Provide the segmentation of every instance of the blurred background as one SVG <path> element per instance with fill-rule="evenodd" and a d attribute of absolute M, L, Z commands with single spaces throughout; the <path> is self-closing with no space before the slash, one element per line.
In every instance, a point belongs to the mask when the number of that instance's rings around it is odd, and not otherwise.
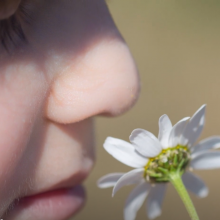
<path fill-rule="evenodd" d="M 104 151 L 102 145 L 107 135 L 122 139 L 127 140 L 132 130 L 136 128 L 143 128 L 150 131 L 156 135 L 158 134 L 158 120 L 161 115 L 167 113 L 174 124 L 185 116 L 191 116 L 202 104 L 207 103 L 206 125 L 201 137 L 202 139 L 212 135 L 220 134 L 220 0 L 204 0 L 196 1 L 180 0 L 176 1 L 172 0 L 111 0 L 107 2 L 115 22 L 129 46 L 137 63 L 140 73 L 142 90 L 138 101 L 134 108 L 124 115 L 113 119 L 97 118 L 96 122 L 97 148 L 97 162 L 92 173 L 85 183 L 87 189 L 88 199 L 86 206 L 73 220 L 123 220 L 123 209 L 125 201 L 132 187 L 125 187 L 118 192 L 114 198 L 110 197 L 112 189 L 98 189 L 95 182 L 105 174 L 113 172 L 126 172 L 132 169 L 117 161 Z M 196 172 L 206 183 L 210 190 L 209 196 L 204 199 L 199 199 L 192 195 L 191 196 L 201 219 L 205 219 L 220 220 L 220 170 L 202 171 Z M 187 220 L 189 217 L 179 197 L 170 183 L 163 204 L 162 216 L 158 220 L 169 220 L 174 219 Z M 147 219 L 144 205 L 138 213 L 137 220 Z"/>

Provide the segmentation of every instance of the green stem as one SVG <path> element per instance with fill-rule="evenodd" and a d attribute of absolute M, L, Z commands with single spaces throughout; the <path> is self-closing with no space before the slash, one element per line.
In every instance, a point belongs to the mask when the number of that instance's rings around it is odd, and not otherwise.
<path fill-rule="evenodd" d="M 182 181 L 181 175 L 178 171 L 176 172 L 170 173 L 169 175 L 171 183 L 172 183 L 180 196 L 190 216 L 192 220 L 199 220 L 199 218 L 196 211 L 194 206 L 185 187 Z"/>

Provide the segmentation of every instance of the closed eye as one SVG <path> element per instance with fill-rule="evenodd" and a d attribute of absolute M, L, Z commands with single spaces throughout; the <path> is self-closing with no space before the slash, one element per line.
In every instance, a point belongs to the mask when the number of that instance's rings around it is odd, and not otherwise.
<path fill-rule="evenodd" d="M 25 44 L 27 44 L 28 41 L 23 30 L 22 24 L 31 22 L 31 18 L 29 14 L 28 13 L 28 6 L 26 2 L 27 1 L 22 1 L 19 6 L 16 12 L 8 18 L 1 20 L 0 21 L 0 43 L 8 52 L 12 52 L 15 49 Z"/>

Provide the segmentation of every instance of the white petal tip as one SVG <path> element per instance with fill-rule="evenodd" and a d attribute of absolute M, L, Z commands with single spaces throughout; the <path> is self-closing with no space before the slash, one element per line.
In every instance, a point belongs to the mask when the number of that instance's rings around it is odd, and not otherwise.
<path fill-rule="evenodd" d="M 109 137 L 106 138 L 103 145 L 104 147 L 109 144 L 111 144 L 115 142 L 116 138 L 114 138 L 109 136 Z"/>
<path fill-rule="evenodd" d="M 103 188 L 98 182 L 97 185 L 98 188 Z"/>
<path fill-rule="evenodd" d="M 97 182 L 96 184 L 98 188 L 106 188 L 104 187 L 103 186 L 103 185 L 101 181 L 101 177 Z"/>
<path fill-rule="evenodd" d="M 205 113 L 206 109 L 206 104 L 205 104 L 201 106 L 197 112 L 202 111 L 204 111 Z"/>
<path fill-rule="evenodd" d="M 200 112 L 204 112 L 205 113 L 206 108 L 206 104 L 203 105 L 198 109 L 194 115 L 198 114 Z"/>
<path fill-rule="evenodd" d="M 203 104 L 199 109 L 199 110 L 204 109 L 206 108 L 207 104 Z"/>
<path fill-rule="evenodd" d="M 207 197 L 207 196 L 209 192 L 209 190 L 207 188 L 205 189 L 200 192 L 199 193 L 200 198 L 204 198 Z"/>
<path fill-rule="evenodd" d="M 146 132 L 144 131 L 146 130 L 139 128 L 135 128 L 137 129 L 134 129 L 131 133 L 129 137 L 129 140 L 132 142 L 134 138 L 135 137 L 139 134 Z"/>
<path fill-rule="evenodd" d="M 159 121 L 163 120 L 163 118 L 169 118 L 167 114 L 162 114 L 164 115 L 160 116 Z"/>
<path fill-rule="evenodd" d="M 157 210 L 159 211 L 156 211 L 152 213 L 149 215 L 148 216 L 149 219 L 154 219 L 160 216 L 161 215 L 161 211 Z"/>
<path fill-rule="evenodd" d="M 105 186 L 107 185 L 97 183 L 97 187 L 101 189 L 108 188 L 112 186 Z"/>
<path fill-rule="evenodd" d="M 183 118 L 182 121 L 188 121 L 191 117 L 188 116 L 188 117 Z"/>
<path fill-rule="evenodd" d="M 98 180 L 96 184 L 98 188 L 104 188 L 100 182 L 100 180 Z"/>

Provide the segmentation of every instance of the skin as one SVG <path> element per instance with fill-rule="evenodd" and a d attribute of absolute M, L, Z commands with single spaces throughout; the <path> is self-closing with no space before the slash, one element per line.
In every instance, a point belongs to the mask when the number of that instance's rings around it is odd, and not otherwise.
<path fill-rule="evenodd" d="M 21 1 L 22 0 L 1 0 L 0 3 L 0 19 L 5 19 L 9 17 L 14 14 L 18 7 Z"/>
<path fill-rule="evenodd" d="M 103 0 L 37 0 L 28 2 L 28 12 L 31 16 L 31 24 L 21 21 L 28 43 L 21 43 L 11 51 L 7 52 L 4 47 L 0 45 L 0 121 L 0 150 L 1 154 L 0 165 L 0 215 L 5 219 L 14 220 L 27 219 L 20 212 L 13 208 L 6 216 L 6 209 L 18 198 L 37 194 L 55 189 L 72 187 L 81 183 L 87 177 L 93 166 L 95 158 L 94 154 L 93 117 L 99 115 L 107 117 L 121 114 L 128 110 L 136 101 L 139 91 L 139 79 L 135 64 L 127 46 L 116 27 Z M 44 220 L 49 220 L 45 213 Z M 37 220 L 32 216 L 31 220 Z"/>

